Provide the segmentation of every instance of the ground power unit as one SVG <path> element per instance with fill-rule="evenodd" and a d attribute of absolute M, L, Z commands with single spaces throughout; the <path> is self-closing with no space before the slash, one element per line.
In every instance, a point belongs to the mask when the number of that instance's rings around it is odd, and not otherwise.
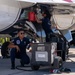
<path fill-rule="evenodd" d="M 31 63 L 31 67 L 33 70 L 37 70 L 41 67 L 39 66 L 49 66 L 51 68 L 58 68 L 62 65 L 62 61 L 61 57 L 57 56 L 57 43 L 55 42 L 51 42 L 53 43 L 33 43 L 32 46 L 32 52 Z"/>

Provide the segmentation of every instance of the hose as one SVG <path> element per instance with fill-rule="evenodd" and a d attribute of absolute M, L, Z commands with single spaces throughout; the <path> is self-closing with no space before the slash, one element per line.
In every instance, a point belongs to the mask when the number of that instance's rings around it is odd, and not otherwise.
<path fill-rule="evenodd" d="M 28 68 L 32 67 L 30 65 L 26 66 L 26 65 L 22 67 L 23 66 L 18 65 L 17 67 L 16 65 L 16 69 L 24 71 L 35 71 L 31 69 L 25 69 Z M 24 68 L 24 67 L 25 67 L 25 68 Z"/>

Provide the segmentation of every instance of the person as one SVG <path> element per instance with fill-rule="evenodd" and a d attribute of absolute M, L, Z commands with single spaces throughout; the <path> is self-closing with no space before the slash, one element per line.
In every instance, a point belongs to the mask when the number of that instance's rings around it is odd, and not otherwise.
<path fill-rule="evenodd" d="M 37 17 L 37 15 L 35 15 L 35 16 L 37 23 L 41 23 L 46 35 L 46 42 L 49 42 L 50 40 L 49 34 L 52 33 L 53 33 L 51 29 L 51 25 L 50 18 L 51 20 L 51 15 L 48 10 L 44 10 L 42 13 L 43 18 L 41 19 L 43 20 L 39 20 Z"/>
<path fill-rule="evenodd" d="M 15 59 L 16 57 L 22 59 L 20 60 L 21 66 L 24 66 L 24 64 L 29 64 L 30 62 L 30 60 L 27 54 L 26 53 L 26 47 L 29 43 L 30 45 L 30 42 L 28 38 L 24 37 L 25 35 L 25 33 L 23 29 L 20 29 L 18 32 L 18 37 L 14 38 L 14 39 L 8 46 L 8 48 L 11 48 L 10 54 L 11 62 L 11 69 L 15 69 Z"/>

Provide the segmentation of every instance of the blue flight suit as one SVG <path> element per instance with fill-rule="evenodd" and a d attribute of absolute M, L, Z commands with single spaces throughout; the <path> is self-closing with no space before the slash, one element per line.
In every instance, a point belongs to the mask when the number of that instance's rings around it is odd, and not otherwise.
<path fill-rule="evenodd" d="M 49 37 L 50 33 L 53 33 L 51 29 L 51 26 L 50 19 L 46 17 L 45 16 L 42 20 L 42 26 L 45 32 L 46 36 L 46 42 L 49 42 L 50 40 L 50 35 Z"/>
<path fill-rule="evenodd" d="M 16 38 L 11 42 L 15 43 L 13 44 L 16 45 L 20 48 L 20 52 L 17 52 L 16 48 L 12 48 L 10 54 L 11 62 L 15 62 L 15 58 L 20 58 L 22 63 L 25 64 L 29 64 L 30 62 L 30 60 L 27 54 L 26 53 L 26 47 L 30 42 L 28 38 L 24 37 L 23 40 L 20 40 L 18 36 L 17 38 Z"/>

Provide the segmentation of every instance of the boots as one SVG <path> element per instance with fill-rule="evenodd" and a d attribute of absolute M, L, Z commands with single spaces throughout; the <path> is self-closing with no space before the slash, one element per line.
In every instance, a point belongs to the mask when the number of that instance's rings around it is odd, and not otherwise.
<path fill-rule="evenodd" d="M 22 60 L 20 60 L 21 67 L 24 67 L 24 62 L 23 64 Z"/>
<path fill-rule="evenodd" d="M 11 69 L 15 69 L 15 62 L 11 62 Z"/>

